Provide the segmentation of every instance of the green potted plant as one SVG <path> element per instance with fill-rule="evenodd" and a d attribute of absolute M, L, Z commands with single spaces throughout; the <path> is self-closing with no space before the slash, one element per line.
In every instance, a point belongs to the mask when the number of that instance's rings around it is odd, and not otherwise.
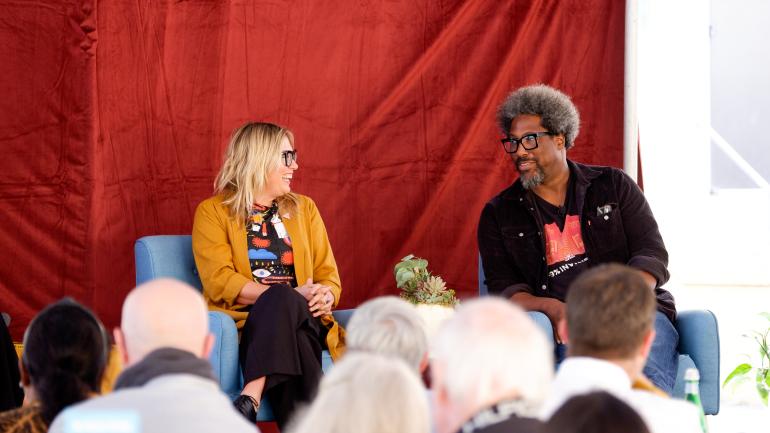
<path fill-rule="evenodd" d="M 458 301 L 455 295 L 455 291 L 446 287 L 446 283 L 440 276 L 432 275 L 428 268 L 428 261 L 410 254 L 394 266 L 394 273 L 397 287 L 402 290 L 400 297 L 415 305 L 426 326 L 426 331 L 429 338 L 433 336 L 442 322 L 451 316 Z"/>
<path fill-rule="evenodd" d="M 723 383 L 723 388 L 732 382 L 754 378 L 755 386 L 757 392 L 764 405 L 768 406 L 768 396 L 770 393 L 770 348 L 768 338 L 770 331 L 770 325 L 763 331 L 753 331 L 749 334 L 745 334 L 743 337 L 752 338 L 757 345 L 757 350 L 759 354 L 759 363 L 755 365 L 749 362 L 743 363 L 737 366 L 727 377 Z M 761 316 L 770 322 L 770 313 L 760 313 Z"/>

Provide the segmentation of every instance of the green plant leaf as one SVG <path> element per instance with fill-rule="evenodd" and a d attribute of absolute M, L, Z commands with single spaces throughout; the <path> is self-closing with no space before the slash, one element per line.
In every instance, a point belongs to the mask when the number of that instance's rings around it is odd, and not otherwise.
<path fill-rule="evenodd" d="M 722 387 L 724 387 L 733 379 L 737 377 L 745 375 L 752 370 L 752 366 L 748 363 L 744 363 L 737 366 L 727 377 L 723 383 Z"/>
<path fill-rule="evenodd" d="M 458 302 L 455 295 L 455 291 L 446 288 L 446 282 L 438 276 L 433 276 L 428 270 L 428 261 L 410 254 L 404 258 L 394 266 L 394 276 L 396 280 L 396 286 L 402 290 L 400 297 L 414 304 L 433 304 L 454 307 Z"/>
<path fill-rule="evenodd" d="M 760 382 L 759 384 L 758 382 L 756 388 L 765 406 L 769 405 L 768 404 L 768 392 L 766 388 L 765 390 L 764 384 Z"/>
<path fill-rule="evenodd" d="M 751 331 L 754 336 L 753 338 L 757 345 L 760 358 L 760 365 L 764 365 L 764 360 L 768 355 L 768 345 L 767 340 L 768 330 L 764 334 L 756 331 Z"/>
<path fill-rule="evenodd" d="M 405 268 L 401 268 L 396 271 L 396 282 L 398 288 L 403 288 L 408 281 L 412 280 L 415 276 L 414 272 L 410 270 Z"/>
<path fill-rule="evenodd" d="M 428 264 L 427 260 L 416 258 L 407 260 L 397 263 L 394 267 L 394 273 L 401 269 L 418 270 L 424 270 L 427 268 Z"/>
<path fill-rule="evenodd" d="M 769 321 L 770 321 L 770 313 L 766 312 L 763 312 L 758 314 L 763 317 Z"/>

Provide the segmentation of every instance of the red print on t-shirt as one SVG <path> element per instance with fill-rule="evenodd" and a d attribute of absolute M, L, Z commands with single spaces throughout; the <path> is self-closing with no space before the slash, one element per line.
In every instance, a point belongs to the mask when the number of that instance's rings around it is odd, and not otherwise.
<path fill-rule="evenodd" d="M 546 257 L 548 265 L 566 261 L 578 255 L 586 253 L 581 233 L 580 222 L 578 215 L 568 215 L 565 220 L 564 226 L 564 230 L 560 231 L 556 223 L 545 224 L 544 228 L 546 239 Z"/>

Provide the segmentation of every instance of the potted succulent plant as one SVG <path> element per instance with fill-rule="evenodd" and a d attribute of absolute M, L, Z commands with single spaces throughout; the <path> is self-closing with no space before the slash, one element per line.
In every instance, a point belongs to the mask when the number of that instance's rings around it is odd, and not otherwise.
<path fill-rule="evenodd" d="M 446 283 L 440 276 L 432 275 L 428 270 L 428 261 L 413 255 L 408 255 L 395 265 L 394 271 L 397 287 L 401 289 L 401 297 L 415 305 L 426 326 L 426 332 L 429 338 L 433 336 L 442 322 L 451 316 L 458 301 L 455 295 L 455 291 L 446 287 Z"/>
<path fill-rule="evenodd" d="M 770 334 L 770 325 L 763 331 L 753 331 L 749 334 L 745 334 L 744 337 L 751 338 L 756 342 L 759 356 L 759 363 L 754 365 L 749 362 L 738 365 L 727 377 L 723 383 L 723 388 L 732 382 L 750 380 L 753 375 L 756 390 L 762 402 L 767 406 L 770 392 L 770 347 L 768 337 Z M 770 313 L 761 313 L 759 314 L 770 322 Z"/>

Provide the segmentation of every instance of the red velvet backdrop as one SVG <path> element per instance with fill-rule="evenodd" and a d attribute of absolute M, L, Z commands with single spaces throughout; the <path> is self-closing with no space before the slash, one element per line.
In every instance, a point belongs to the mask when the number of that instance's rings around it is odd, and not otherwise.
<path fill-rule="evenodd" d="M 0 243 L 5 246 L 0 271 L 0 309 L 14 315 L 13 332 L 17 338 L 35 312 L 52 301 L 68 294 L 95 308 L 109 327 L 118 323 L 122 299 L 134 283 L 133 242 L 143 235 L 189 233 L 196 203 L 212 193 L 212 185 L 229 132 L 247 120 L 262 119 L 286 125 L 294 130 L 301 157 L 294 190 L 313 196 L 324 216 L 343 281 L 343 307 L 350 308 L 369 298 L 396 291 L 391 267 L 403 256 L 411 252 L 428 259 L 431 267 L 464 297 L 477 292 L 475 227 L 482 204 L 514 179 L 514 171 L 498 140 L 494 119 L 495 108 L 510 89 L 542 81 L 571 93 L 583 117 L 582 132 L 569 156 L 576 160 L 619 166 L 622 162 L 624 2 L 613 0 L 524 0 L 282 1 L 22 1 L 0 0 L 3 14 L 0 24 L 0 136 L 3 150 L 0 171 Z"/>

